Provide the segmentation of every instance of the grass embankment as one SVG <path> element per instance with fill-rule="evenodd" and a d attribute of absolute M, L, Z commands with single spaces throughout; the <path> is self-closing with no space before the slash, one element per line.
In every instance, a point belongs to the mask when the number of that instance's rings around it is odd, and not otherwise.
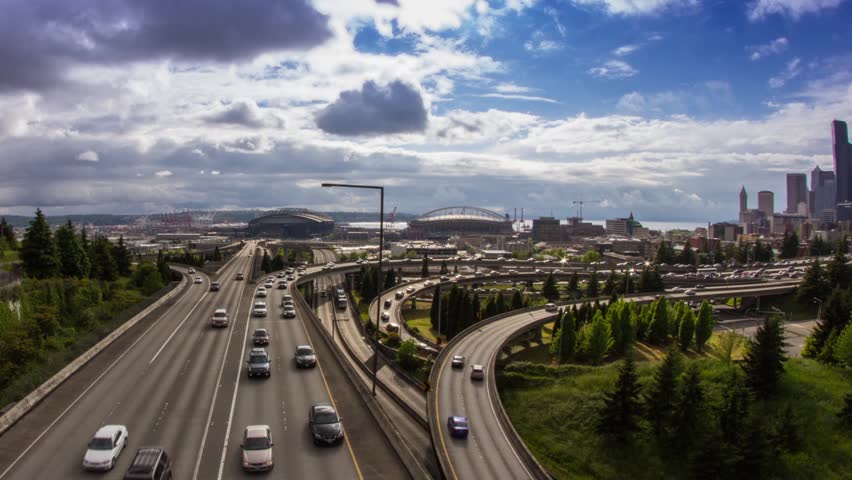
<path fill-rule="evenodd" d="M 1 252 L 0 253 L 0 270 L 10 271 L 13 264 L 19 260 L 19 255 L 18 251 L 14 250 L 6 250 Z"/>
<path fill-rule="evenodd" d="M 416 329 L 420 336 L 433 343 L 437 343 L 437 331 L 432 328 L 430 316 L 431 302 L 418 300 L 416 310 L 411 309 L 411 301 L 407 301 L 405 305 L 401 310 L 402 318 L 410 330 Z M 441 343 L 446 343 L 446 335 L 440 335 Z"/>
<path fill-rule="evenodd" d="M 614 388 L 618 367 L 617 363 L 598 367 L 574 365 L 557 367 L 545 365 L 511 364 L 499 378 L 501 399 L 516 429 L 537 459 L 558 479 L 635 479 L 688 478 L 686 457 L 690 452 L 678 447 L 660 448 L 646 428 L 630 445 L 616 448 L 605 444 L 595 431 L 604 394 Z M 780 474 L 776 478 L 809 478 L 832 479 L 849 478 L 849 467 L 852 463 L 852 435 L 841 429 L 836 416 L 852 383 L 852 370 L 825 366 L 807 359 L 789 359 L 776 396 L 768 401 L 754 401 L 752 411 L 772 421 L 790 402 L 801 434 L 801 449 L 793 453 L 784 453 L 772 460 Z M 694 359 L 700 368 L 709 409 L 714 412 L 722 402 L 722 388 L 731 369 L 740 369 L 738 365 L 710 358 Z M 639 361 L 637 368 L 643 392 L 647 392 L 657 362 Z"/>
<path fill-rule="evenodd" d="M 369 304 L 365 304 L 362 299 L 359 293 L 355 291 L 352 291 L 353 301 L 357 305 L 362 323 L 366 325 L 370 321 L 369 310 Z"/>

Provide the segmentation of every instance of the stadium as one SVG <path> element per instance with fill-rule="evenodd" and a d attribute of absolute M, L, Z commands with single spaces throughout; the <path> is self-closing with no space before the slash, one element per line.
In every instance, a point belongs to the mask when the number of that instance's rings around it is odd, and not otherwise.
<path fill-rule="evenodd" d="M 334 231 L 334 220 L 325 214 L 305 209 L 291 208 L 286 208 L 264 213 L 248 222 L 247 232 L 252 235 L 277 237 L 282 238 L 306 238 L 328 234 Z"/>
<path fill-rule="evenodd" d="M 507 216 L 482 208 L 466 206 L 455 206 L 442 208 L 425 213 L 409 223 L 406 238 L 446 238 L 454 236 L 492 235 L 510 235 L 514 233 L 511 220 Z"/>

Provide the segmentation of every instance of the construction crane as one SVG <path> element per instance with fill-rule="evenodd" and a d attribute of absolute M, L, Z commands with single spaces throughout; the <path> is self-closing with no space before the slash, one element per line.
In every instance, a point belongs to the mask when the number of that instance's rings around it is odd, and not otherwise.
<path fill-rule="evenodd" d="M 395 230 L 395 215 L 397 211 L 397 206 L 394 206 L 393 210 L 388 214 L 388 220 L 390 224 L 390 229 Z"/>
<path fill-rule="evenodd" d="M 583 205 L 587 203 L 602 203 L 602 201 L 600 200 L 585 200 L 579 199 L 581 200 L 576 200 L 572 202 L 574 205 L 578 205 L 578 210 L 577 217 L 581 219 L 583 218 L 582 213 Z"/>

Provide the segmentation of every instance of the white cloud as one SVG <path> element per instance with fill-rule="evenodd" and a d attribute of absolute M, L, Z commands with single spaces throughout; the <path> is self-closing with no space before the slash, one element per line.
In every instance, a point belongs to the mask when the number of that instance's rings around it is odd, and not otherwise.
<path fill-rule="evenodd" d="M 92 162 L 96 163 L 99 162 L 99 158 L 98 153 L 93 150 L 87 150 L 81 153 L 76 157 L 80 161 L 88 162 Z"/>
<path fill-rule="evenodd" d="M 768 56 L 781 53 L 787 50 L 789 43 L 787 37 L 780 37 L 765 44 L 747 47 L 747 51 L 751 51 L 750 60 L 755 61 Z"/>
<path fill-rule="evenodd" d="M 653 14 L 666 9 L 692 7 L 698 5 L 698 0 L 573 0 L 575 4 L 590 5 L 602 8 L 609 14 L 628 15 L 644 15 Z"/>
<path fill-rule="evenodd" d="M 212 170 L 211 173 L 211 175 L 218 176 L 216 175 L 220 175 L 221 172 L 218 170 Z"/>
<path fill-rule="evenodd" d="M 611 79 L 618 79 L 631 77 L 639 73 L 639 71 L 626 62 L 619 60 L 609 60 L 601 66 L 592 68 L 587 71 L 590 75 L 597 77 Z"/>
<path fill-rule="evenodd" d="M 509 99 L 522 100 L 543 102 L 550 103 L 560 103 L 553 99 L 545 97 L 513 94 L 490 93 L 488 94 L 483 94 L 479 95 L 480 97 Z"/>
<path fill-rule="evenodd" d="M 768 83 L 771 88 L 781 88 L 789 81 L 798 76 L 801 71 L 799 58 L 795 58 L 787 63 L 785 70 L 778 75 L 770 78 Z"/>
<path fill-rule="evenodd" d="M 806 14 L 817 13 L 822 10 L 834 8 L 840 5 L 845 0 L 756 0 L 747 5 L 749 19 L 753 21 L 762 20 L 771 15 L 776 15 L 786 16 L 796 20 Z"/>
<path fill-rule="evenodd" d="M 624 45 L 619 47 L 615 49 L 612 53 L 617 56 L 625 56 L 630 54 L 636 51 L 640 48 L 640 45 L 634 44 Z"/>
<path fill-rule="evenodd" d="M 527 87 L 520 86 L 513 83 L 500 83 L 494 89 L 501 93 L 525 93 L 531 90 Z"/>
<path fill-rule="evenodd" d="M 647 93 L 643 94 L 635 91 L 623 95 L 616 104 L 617 111 L 634 114 L 649 114 L 653 115 L 668 114 L 701 113 L 709 111 L 713 112 L 720 107 L 726 107 L 734 103 L 733 90 L 728 82 L 715 80 L 700 83 L 681 89 Z"/>
<path fill-rule="evenodd" d="M 174 173 L 169 170 L 160 170 L 155 173 L 156 176 L 161 177 L 169 177 L 173 175 L 173 174 Z"/>
<path fill-rule="evenodd" d="M 562 45 L 557 42 L 549 40 L 529 40 L 524 43 L 524 47 L 527 51 L 534 52 L 549 52 L 561 49 Z"/>

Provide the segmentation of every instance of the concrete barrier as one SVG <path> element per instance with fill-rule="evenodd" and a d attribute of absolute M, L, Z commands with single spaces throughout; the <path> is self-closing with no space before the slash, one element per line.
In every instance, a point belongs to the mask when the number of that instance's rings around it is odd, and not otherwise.
<path fill-rule="evenodd" d="M 121 325 L 99 342 L 77 358 L 17 403 L 0 418 L 0 436 L 12 426 L 48 395 L 99 353 L 109 346 L 119 337 L 156 309 L 179 294 L 188 283 L 187 277 L 183 276 L 179 284 L 142 311 Z"/>

